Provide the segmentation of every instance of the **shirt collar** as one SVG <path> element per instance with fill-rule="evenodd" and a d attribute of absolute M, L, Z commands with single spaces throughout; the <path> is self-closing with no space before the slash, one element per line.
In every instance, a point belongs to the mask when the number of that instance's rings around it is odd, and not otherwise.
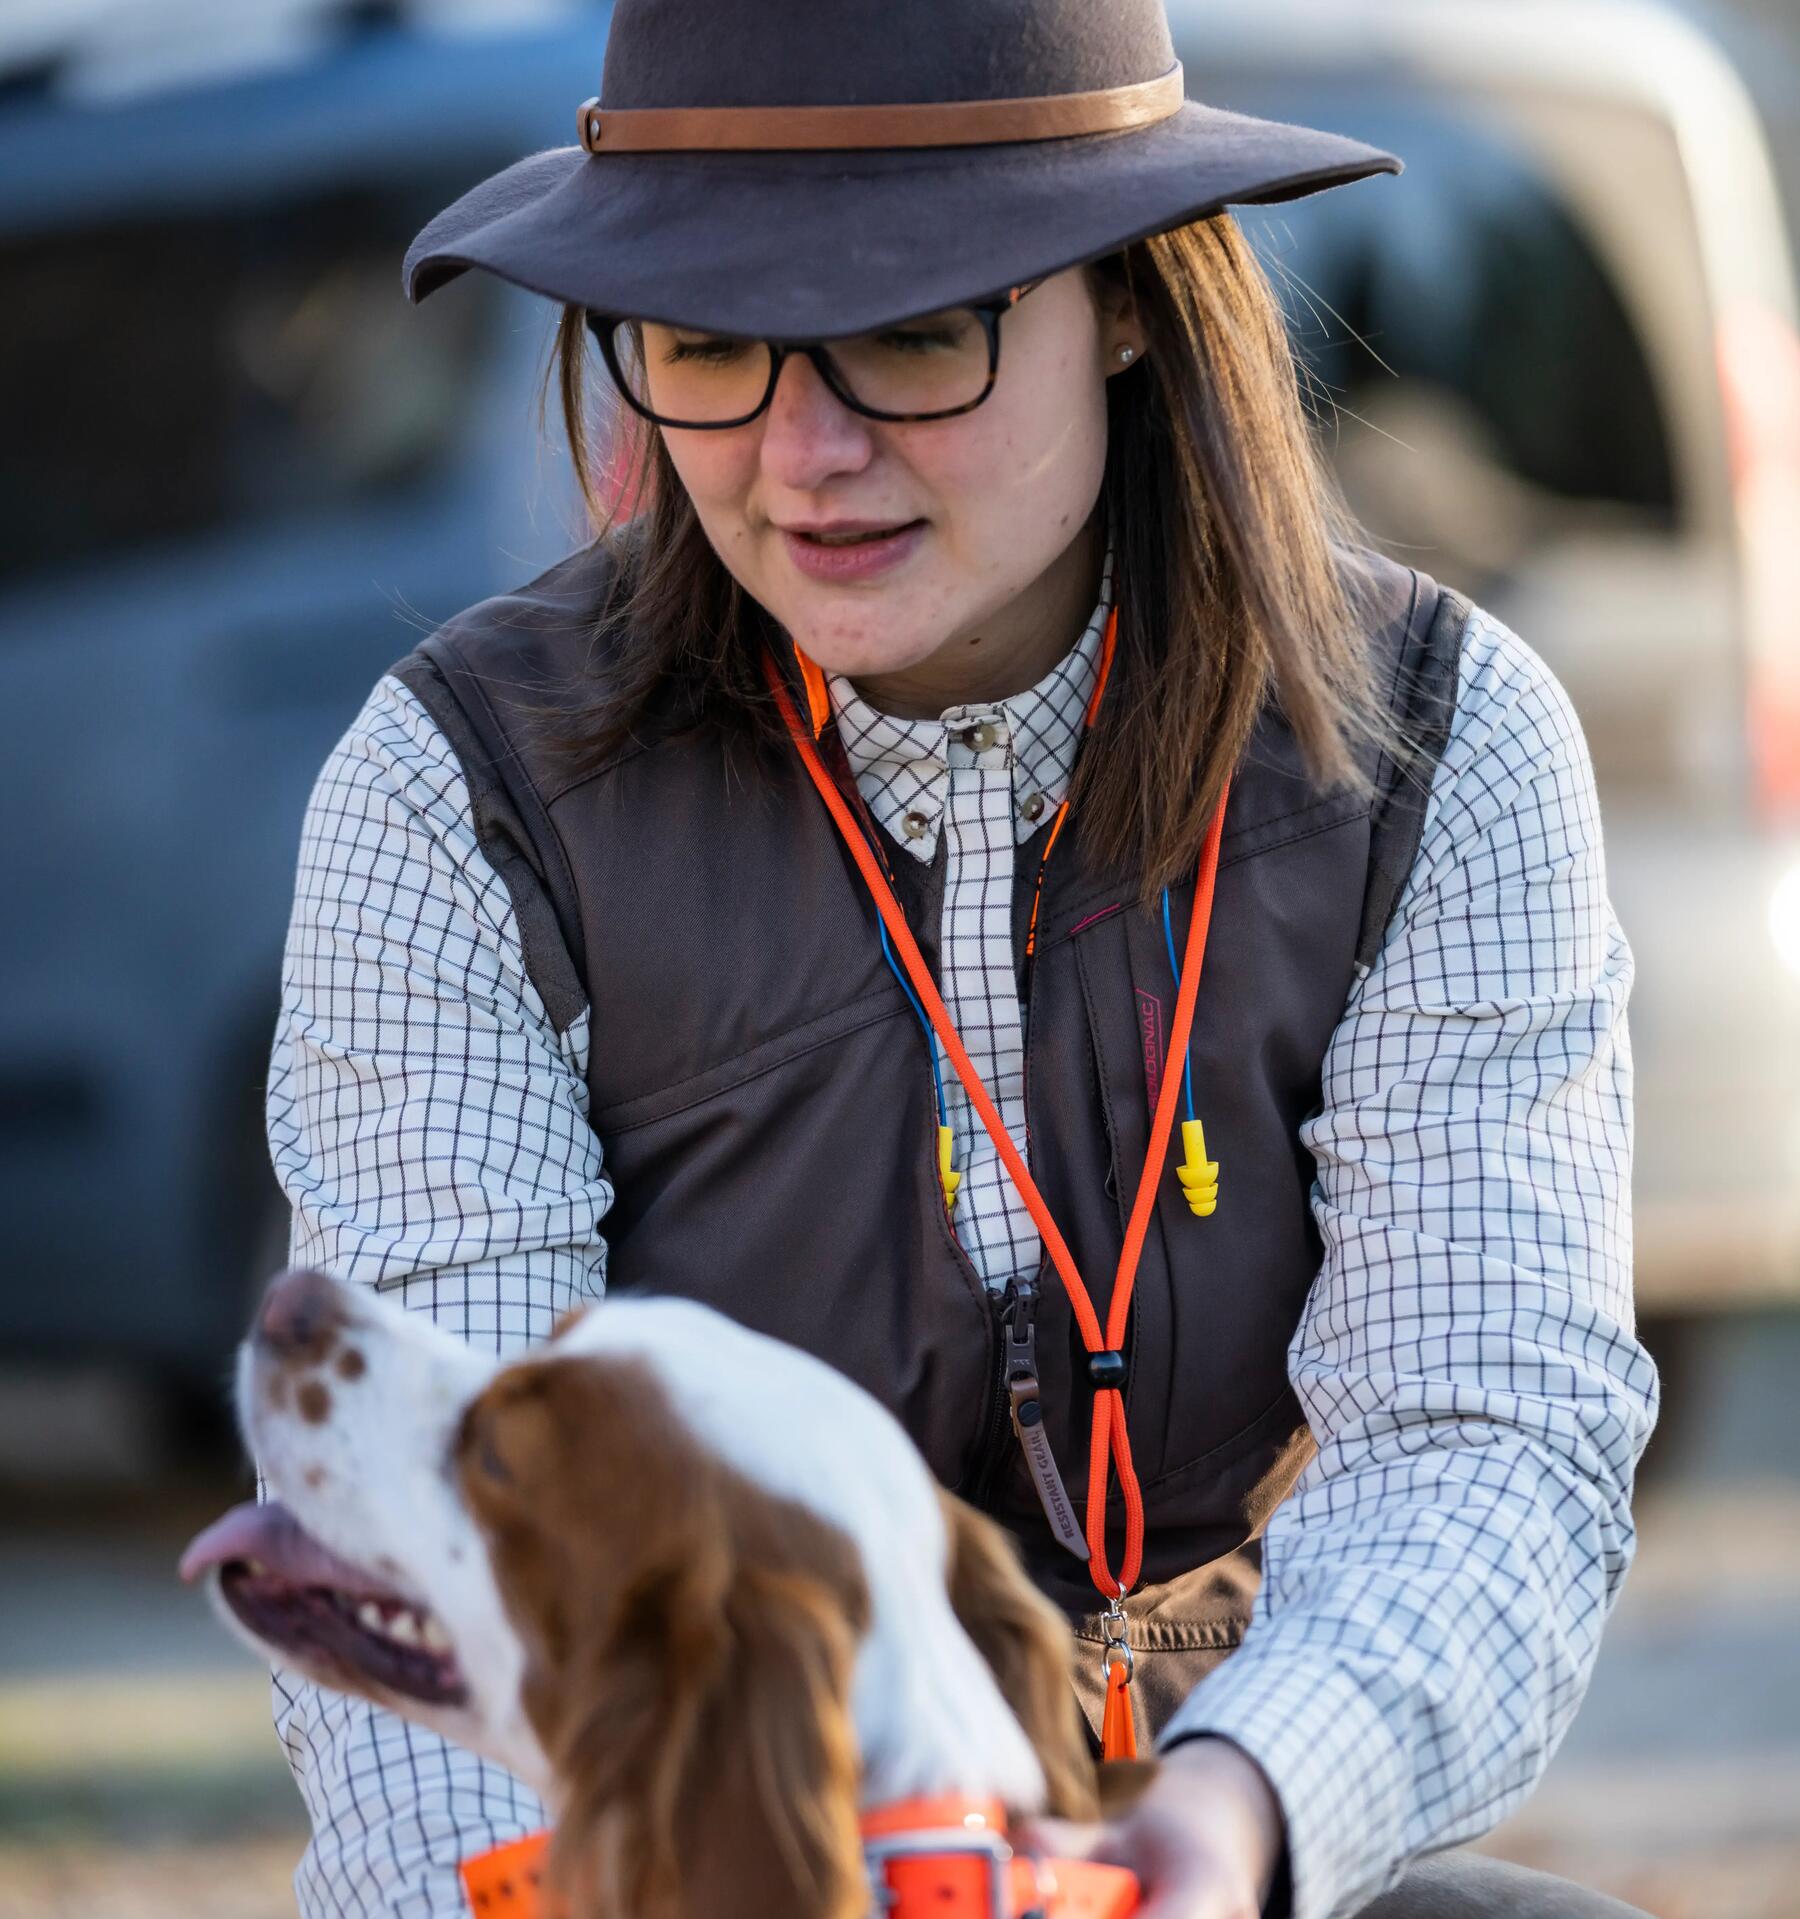
<path fill-rule="evenodd" d="M 873 816 L 898 846 L 925 864 L 934 859 L 953 774 L 1005 771 L 1011 774 L 1015 839 L 1022 844 L 1066 798 L 1085 728 L 1085 714 L 1096 683 L 1103 635 L 1112 604 L 1113 555 L 1107 551 L 1099 600 L 1073 648 L 1035 686 L 1001 701 L 955 705 L 931 718 L 902 718 L 877 711 L 840 673 L 826 679 L 841 741 L 859 789 Z"/>

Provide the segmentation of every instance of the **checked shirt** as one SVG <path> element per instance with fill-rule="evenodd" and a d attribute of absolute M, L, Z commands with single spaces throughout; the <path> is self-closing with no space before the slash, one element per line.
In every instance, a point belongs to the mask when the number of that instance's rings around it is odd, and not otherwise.
<path fill-rule="evenodd" d="M 1283 1802 L 1294 1919 L 1341 1919 L 1396 1882 L 1411 1858 L 1488 1832 L 1530 1792 L 1575 1713 L 1634 1548 L 1630 1487 L 1657 1410 L 1658 1376 L 1633 1330 L 1630 1199 L 1632 1061 L 1625 1014 L 1634 960 L 1606 893 L 1600 821 L 1586 742 L 1564 690 L 1531 647 L 1477 609 L 1464 635 L 1455 720 L 1434 781 L 1418 855 L 1374 968 L 1353 986 L 1324 1058 L 1322 1107 L 1302 1128 L 1324 1257 L 1286 1359 L 1319 1451 L 1264 1533 L 1264 1579 L 1244 1644 L 1195 1690 L 1164 1737 L 1222 1733 L 1257 1759 Z M 323 766 L 306 812 L 265 1108 L 272 1162 L 293 1209 L 290 1258 L 373 1286 L 489 1350 L 513 1356 L 547 1335 L 562 1311 L 604 1294 L 609 1180 L 587 1110 L 588 1015 L 557 1034 L 527 974 L 509 893 L 478 847 L 456 755 L 406 687 L 384 676 Z M 869 809 L 904 857 L 945 860 L 940 986 L 1014 1137 L 1023 1139 L 1020 1031 L 1009 906 L 1016 846 L 1067 790 L 1107 600 L 1072 652 L 1029 693 L 925 721 L 895 721 L 831 681 L 840 730 Z M 390 1714 L 275 1671 L 275 1721 L 314 1828 L 295 1880 L 304 1919 L 461 1919 L 456 1860 L 542 1825 L 543 1810 L 517 1781 Z M 990 1286 L 1037 1263 L 1037 1239 L 952 1075 L 946 1076 L 962 1184 L 956 1230 Z"/>

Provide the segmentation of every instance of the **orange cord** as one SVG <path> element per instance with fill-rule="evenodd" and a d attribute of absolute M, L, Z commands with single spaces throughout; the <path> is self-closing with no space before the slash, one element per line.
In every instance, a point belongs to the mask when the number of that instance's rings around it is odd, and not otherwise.
<path fill-rule="evenodd" d="M 941 1044 L 1036 1226 L 1063 1285 L 1089 1354 L 1121 1349 L 1136 1275 L 1172 1131 L 1182 1075 L 1165 1073 L 1153 1119 L 1150 1140 L 1114 1283 L 1104 1341 L 1092 1301 L 1060 1231 L 964 1047 L 893 893 L 842 795 L 826 771 L 774 660 L 765 653 L 764 666 L 772 693 L 808 774 L 850 851 Z M 1144 1528 L 1143 1500 L 1131 1456 L 1122 1391 L 1107 1387 L 1095 1393 L 1086 1517 L 1090 1577 L 1106 1598 L 1121 1596 L 1134 1588 L 1141 1569 Z M 1203 843 L 1167 1058 L 1181 1059 L 1188 1046 L 1212 907 L 1228 787 L 1227 781 Z M 1119 1579 L 1114 1578 L 1106 1551 L 1105 1516 L 1110 1469 L 1117 1468 L 1127 1510 L 1125 1555 Z M 1108 664 L 1116 613 L 1108 628 Z"/>
<path fill-rule="evenodd" d="M 1130 1695 L 1130 1675 L 1122 1662 L 1114 1662 L 1108 1665 L 1102 1727 L 1102 1756 L 1106 1761 L 1133 1760 L 1138 1757 L 1133 1710 Z"/>
<path fill-rule="evenodd" d="M 1069 799 L 1065 796 L 1056 813 L 1039 862 L 1028 925 L 1025 950 L 1027 963 L 1034 958 L 1043 887 L 1049 861 L 1059 839 L 1069 811 Z M 1084 730 L 1094 723 L 1108 682 L 1116 648 L 1118 613 L 1115 606 L 1110 613 L 1103 634 L 1095 683 L 1084 713 Z"/>

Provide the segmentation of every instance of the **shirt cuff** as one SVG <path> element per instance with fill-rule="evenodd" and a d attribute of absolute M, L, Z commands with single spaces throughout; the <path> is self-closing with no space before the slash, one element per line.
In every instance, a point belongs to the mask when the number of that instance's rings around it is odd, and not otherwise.
<path fill-rule="evenodd" d="M 1263 1919 L 1344 1919 L 1399 1881 L 1406 1867 L 1405 1822 L 1412 1787 L 1392 1732 L 1367 1694 L 1342 1667 L 1317 1655 L 1270 1653 L 1258 1658 L 1249 1641 L 1202 1682 L 1172 1717 L 1158 1745 L 1164 1750 L 1199 1736 L 1222 1736 L 1242 1748 L 1264 1771 L 1282 1806 L 1284 1842 Z"/>

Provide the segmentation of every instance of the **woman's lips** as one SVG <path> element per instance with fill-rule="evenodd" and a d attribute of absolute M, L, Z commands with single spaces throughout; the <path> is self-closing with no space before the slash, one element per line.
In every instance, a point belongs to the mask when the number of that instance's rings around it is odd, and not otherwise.
<path fill-rule="evenodd" d="M 783 538 L 789 556 L 796 569 L 808 577 L 826 583 L 847 583 L 868 580 L 900 564 L 914 551 L 928 529 L 925 520 L 916 520 L 900 525 L 879 527 L 847 522 L 828 527 L 802 529 L 782 528 Z"/>

